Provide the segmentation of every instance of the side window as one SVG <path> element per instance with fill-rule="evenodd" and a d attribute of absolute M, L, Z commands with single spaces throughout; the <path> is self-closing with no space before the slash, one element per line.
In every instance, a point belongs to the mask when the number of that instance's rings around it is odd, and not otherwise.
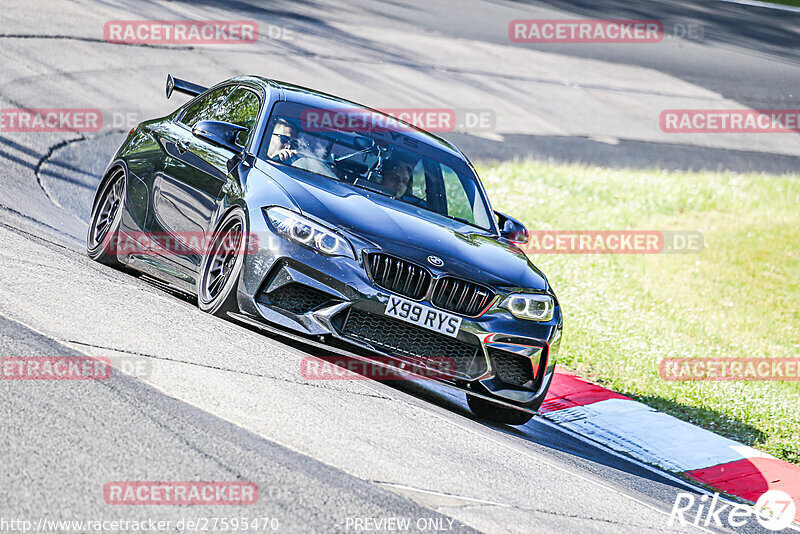
<path fill-rule="evenodd" d="M 447 215 L 460 218 L 471 223 L 475 222 L 471 204 L 462 184 L 461 180 L 455 172 L 445 165 L 441 165 L 442 175 L 444 182 L 447 206 Z"/>
<path fill-rule="evenodd" d="M 412 175 L 413 179 L 412 184 L 412 194 L 417 198 L 425 200 L 427 199 L 426 188 L 426 179 L 424 167 L 422 161 L 419 161 L 412 171 Z"/>
<path fill-rule="evenodd" d="M 233 88 L 232 86 L 227 86 L 216 90 L 202 97 L 186 109 L 179 121 L 191 128 L 198 122 L 202 120 L 211 120 L 218 105 L 226 98 Z"/>
<path fill-rule="evenodd" d="M 214 114 L 214 120 L 226 122 L 246 127 L 247 131 L 241 132 L 237 138 L 237 144 L 244 146 L 257 120 L 260 103 L 258 96 L 253 92 L 240 87 L 233 91 L 230 95 L 216 110 Z"/>

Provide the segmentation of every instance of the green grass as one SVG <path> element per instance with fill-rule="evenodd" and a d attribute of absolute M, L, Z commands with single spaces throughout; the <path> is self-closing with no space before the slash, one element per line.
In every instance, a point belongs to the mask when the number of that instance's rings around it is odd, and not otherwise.
<path fill-rule="evenodd" d="M 563 307 L 566 328 L 559 363 L 581 375 L 673 415 L 795 463 L 800 463 L 800 382 L 678 382 L 661 380 L 657 363 L 664 357 L 797 357 L 800 353 L 800 177 L 707 172 L 693 173 L 652 170 L 621 170 L 578 165 L 559 165 L 528 161 L 477 165 L 495 208 L 521 219 L 530 229 L 589 230 L 700 230 L 704 235 L 705 249 L 696 254 L 602 255 L 564 254 L 532 255 L 531 260 L 547 274 Z"/>
<path fill-rule="evenodd" d="M 770 3 L 792 6 L 799 7 L 800 7 L 800 0 L 761 0 Z"/>

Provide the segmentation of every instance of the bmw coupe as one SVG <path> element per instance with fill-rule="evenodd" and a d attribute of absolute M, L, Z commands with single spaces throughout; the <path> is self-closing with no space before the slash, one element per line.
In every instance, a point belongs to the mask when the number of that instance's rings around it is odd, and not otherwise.
<path fill-rule="evenodd" d="M 479 177 L 468 159 L 449 142 L 379 111 L 311 89 L 254 76 L 236 77 L 207 88 L 167 76 L 167 99 L 175 90 L 193 97 L 166 117 L 145 121 L 132 130 L 110 162 L 95 194 L 87 242 L 88 255 L 94 260 L 139 271 L 194 296 L 203 311 L 272 331 L 282 332 L 361 358 L 397 362 L 414 375 L 433 369 L 437 381 L 466 392 L 469 408 L 480 417 L 503 424 L 524 424 L 538 411 L 552 380 L 563 328 L 561 307 L 545 276 L 516 245 L 527 241 L 527 229 L 516 219 L 493 210 Z"/>

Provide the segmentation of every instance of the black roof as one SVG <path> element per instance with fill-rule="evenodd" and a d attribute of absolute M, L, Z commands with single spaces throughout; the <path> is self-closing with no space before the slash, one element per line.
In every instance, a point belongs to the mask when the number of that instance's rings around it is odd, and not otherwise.
<path fill-rule="evenodd" d="M 281 99 L 323 109 L 350 111 L 354 108 L 362 109 L 381 116 L 391 117 L 385 113 L 367 106 L 316 90 L 292 84 L 258 76 L 242 76 L 228 80 L 254 83 L 261 86 L 265 91 L 276 90 L 281 91 Z M 451 143 L 431 133 L 392 116 L 391 120 L 409 127 L 403 129 L 403 134 L 421 142 L 434 146 L 466 161 L 466 157 Z"/>

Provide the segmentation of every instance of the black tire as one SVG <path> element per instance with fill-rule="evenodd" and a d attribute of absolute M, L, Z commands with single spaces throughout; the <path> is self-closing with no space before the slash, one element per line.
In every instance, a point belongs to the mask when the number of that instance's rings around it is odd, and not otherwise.
<path fill-rule="evenodd" d="M 120 168 L 115 168 L 102 183 L 92 211 L 87 237 L 87 254 L 94 261 L 117 267 L 123 266 L 118 259 L 112 243 L 113 236 L 118 235 L 124 204 L 126 183 L 124 170 Z"/>
<path fill-rule="evenodd" d="M 237 207 L 228 212 L 219 223 L 213 233 L 209 248 L 204 255 L 197 280 L 198 305 L 201 310 L 216 316 L 226 318 L 228 312 L 238 312 L 237 288 L 244 260 L 244 252 L 247 244 L 245 233 L 246 224 L 244 211 Z"/>
<path fill-rule="evenodd" d="M 510 408 L 507 408 L 487 400 L 467 394 L 467 400 L 469 407 L 474 414 L 480 418 L 496 423 L 511 425 L 523 425 L 532 419 L 533 414 Z"/>

